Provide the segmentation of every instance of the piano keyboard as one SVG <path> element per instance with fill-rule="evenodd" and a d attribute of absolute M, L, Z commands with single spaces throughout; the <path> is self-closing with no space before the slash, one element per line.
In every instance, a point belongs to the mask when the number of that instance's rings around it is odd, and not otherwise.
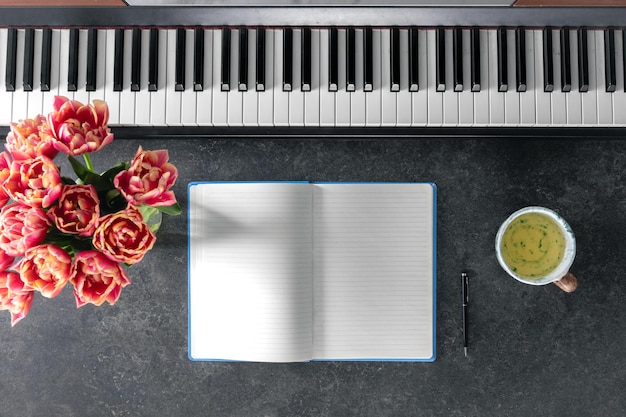
<path fill-rule="evenodd" d="M 110 112 L 110 124 L 126 126 L 333 127 L 418 127 L 619 126 L 626 126 L 626 32 L 620 28 L 552 27 L 476 27 L 346 26 L 330 27 L 308 26 L 238 26 L 208 27 L 196 25 L 167 27 L 0 27 L 0 70 L 5 82 L 0 88 L 0 125 L 50 111 L 54 95 L 63 95 L 86 103 L 94 99 L 106 99 Z"/>

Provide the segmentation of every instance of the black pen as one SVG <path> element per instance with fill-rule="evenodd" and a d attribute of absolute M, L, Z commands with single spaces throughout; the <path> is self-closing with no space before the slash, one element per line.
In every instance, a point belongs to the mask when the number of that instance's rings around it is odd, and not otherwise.
<path fill-rule="evenodd" d="M 468 306 L 469 302 L 468 291 L 468 276 L 466 272 L 462 272 L 462 282 L 463 304 L 463 326 L 464 348 L 464 353 L 467 357 L 468 347 Z"/>

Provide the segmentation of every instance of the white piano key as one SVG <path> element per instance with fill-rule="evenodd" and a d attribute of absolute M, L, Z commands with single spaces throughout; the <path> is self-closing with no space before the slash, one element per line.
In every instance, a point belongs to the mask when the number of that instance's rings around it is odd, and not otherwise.
<path fill-rule="evenodd" d="M 42 41 L 43 31 L 37 28 L 34 32 L 34 45 L 33 68 L 33 90 L 27 93 L 28 97 L 28 112 L 29 118 L 44 114 L 43 103 L 43 93 L 40 88 L 41 82 L 41 61 Z M 45 109 L 46 114 L 53 109 Z"/>
<path fill-rule="evenodd" d="M 87 57 L 88 33 L 88 29 L 79 29 L 79 34 L 78 66 L 77 89 L 73 94 L 74 99 L 84 104 L 89 104 L 89 94 L 86 90 L 86 79 Z"/>
<path fill-rule="evenodd" d="M 409 65 L 408 60 L 409 56 L 408 35 L 408 29 L 400 29 L 400 91 L 396 92 L 397 100 L 397 113 L 396 126 L 410 126 L 412 121 L 412 94 L 409 90 L 409 77 L 408 73 Z M 356 85 L 362 85 L 362 81 L 361 83 Z"/>
<path fill-rule="evenodd" d="M 381 32 L 381 55 L 382 69 L 381 73 L 382 81 L 381 89 L 382 101 L 382 126 L 395 126 L 397 119 L 397 93 L 392 91 L 391 90 L 391 70 L 390 63 L 391 58 L 390 37 L 391 39 L 390 29 L 383 29 Z"/>
<path fill-rule="evenodd" d="M 459 125 L 466 126 L 473 124 L 474 116 L 474 100 L 473 93 L 471 91 L 471 45 L 470 30 L 464 29 L 463 32 L 463 42 L 462 46 L 464 86 L 463 91 L 458 93 L 459 103 Z"/>
<path fill-rule="evenodd" d="M 101 66 L 105 68 L 103 80 L 104 85 L 102 98 L 106 101 L 109 108 L 109 124 L 114 125 L 119 124 L 120 118 L 120 91 L 113 91 L 114 67 L 115 45 L 115 29 L 108 29 L 99 34 L 98 40 L 103 39 L 105 40 L 104 51 L 104 56 L 103 60 L 98 59 L 98 66 Z M 98 49 L 99 54 L 101 49 L 99 44 Z"/>
<path fill-rule="evenodd" d="M 294 28 L 293 30 L 292 71 L 292 91 L 288 93 L 283 93 L 289 95 L 289 126 L 302 126 L 304 123 L 304 97 L 306 93 L 302 91 L 301 84 L 301 65 L 302 53 L 301 46 L 302 30 L 298 28 Z"/>
<path fill-rule="evenodd" d="M 582 94 L 582 121 L 584 125 L 594 125 L 598 123 L 598 118 L 597 91 L 598 86 L 596 78 L 596 49 L 595 31 L 591 30 L 587 30 L 588 50 L 589 87 L 588 92 Z"/>
<path fill-rule="evenodd" d="M 579 92 L 578 63 L 577 31 L 573 28 L 570 32 L 570 49 L 571 71 L 571 82 L 572 88 L 570 92 L 566 94 L 567 120 L 567 124 L 571 126 L 577 126 L 582 124 L 582 93 Z"/>
<path fill-rule="evenodd" d="M 479 30 L 480 48 L 480 79 L 481 91 L 473 93 L 474 99 L 474 123 L 478 126 L 485 126 L 489 125 L 490 119 L 490 113 L 489 70 L 489 66 L 498 64 L 490 61 L 489 40 L 488 30 Z"/>
<path fill-rule="evenodd" d="M 613 121 L 612 94 L 615 93 L 606 92 L 605 63 L 604 42 L 604 35 L 603 30 L 595 30 L 595 44 L 596 66 L 596 88 L 595 92 L 597 96 L 598 124 L 603 125 L 611 125 Z"/>
<path fill-rule="evenodd" d="M 217 31 L 206 29 L 204 31 L 204 68 L 203 87 L 202 91 L 197 92 L 197 100 L 196 119 L 199 126 L 209 126 L 213 124 L 213 113 L 212 109 L 214 89 L 217 84 L 214 83 L 214 64 L 213 60 L 214 54 L 213 50 L 214 48 L 213 35 Z"/>
<path fill-rule="evenodd" d="M 29 118 L 28 109 L 28 95 L 24 93 L 23 86 L 24 50 L 25 40 L 25 31 L 22 29 L 18 29 L 17 34 L 16 72 L 16 80 L 15 91 L 13 94 L 13 121 L 17 121 Z M 30 117 L 36 116 L 35 114 Z"/>
<path fill-rule="evenodd" d="M 335 94 L 335 126 L 349 126 L 351 117 L 350 114 L 351 104 L 350 106 L 351 93 L 346 90 L 346 29 L 338 29 L 338 88 Z"/>
<path fill-rule="evenodd" d="M 240 29 L 231 29 L 231 47 L 230 80 L 231 86 L 230 90 L 226 93 L 228 96 L 227 102 L 228 106 L 228 126 L 241 126 L 243 122 L 243 96 L 238 87 L 239 73 L 239 37 Z"/>
<path fill-rule="evenodd" d="M 0 103 L 2 103 L 2 111 L 0 111 L 0 125 L 9 125 L 9 123 L 13 121 L 12 117 L 13 99 L 13 92 L 7 91 L 4 82 L 4 77 L 2 77 L 2 83 L 0 86 Z M 8 29 L 4 28 L 0 28 L 0 68 L 4 76 L 7 66 L 6 60 L 7 56 Z"/>
<path fill-rule="evenodd" d="M 624 73 L 623 50 L 623 39 L 621 31 L 617 30 L 615 34 L 615 46 L 616 78 L 616 91 L 612 94 L 613 102 L 613 124 L 616 126 L 626 126 L 626 94 L 624 88 Z"/>
<path fill-rule="evenodd" d="M 427 83 L 428 103 L 428 124 L 431 126 L 440 126 L 443 122 L 443 97 L 442 93 L 436 91 L 436 30 L 428 30 L 426 33 L 428 45 L 427 48 L 427 57 L 428 67 L 427 71 L 428 79 Z"/>
<path fill-rule="evenodd" d="M 195 31 L 192 29 L 186 29 L 185 70 L 185 89 L 182 93 L 181 112 L 181 124 L 185 126 L 190 126 L 197 125 L 196 113 L 197 111 L 197 98 L 198 94 L 194 89 L 193 83 L 194 69 L 194 56 L 195 52 L 194 48 L 195 44 Z"/>
<path fill-rule="evenodd" d="M 113 77 L 115 50 L 115 29 L 108 29 L 98 34 L 98 40 L 105 38 L 104 57 L 104 61 L 100 61 L 100 57 L 98 57 L 98 66 L 102 65 L 105 67 L 104 76 L 104 87 L 102 99 L 106 101 L 109 108 L 109 124 L 114 125 L 119 124 L 120 120 L 120 91 L 113 91 Z M 100 45 L 98 45 L 98 52 L 100 52 Z"/>
<path fill-rule="evenodd" d="M 170 29 L 162 32 L 167 34 L 167 55 L 171 58 L 167 60 L 166 66 L 166 84 L 161 88 L 164 88 L 166 96 L 166 106 L 165 123 L 169 126 L 175 126 L 180 125 L 181 121 L 182 93 L 181 91 L 175 91 L 176 77 L 176 59 L 177 33 L 176 29 Z M 162 72 L 165 68 L 159 68 Z"/>
<path fill-rule="evenodd" d="M 228 119 L 227 110 L 228 112 L 228 94 L 221 90 L 221 70 L 222 60 L 221 58 L 222 32 L 219 28 L 213 31 L 213 46 L 212 50 L 213 64 L 213 79 L 212 88 L 213 92 L 212 99 L 212 117 L 214 126 L 226 126 Z"/>
<path fill-rule="evenodd" d="M 154 126 L 161 126 L 166 124 L 166 89 L 165 87 L 167 75 L 167 60 L 175 60 L 175 55 L 171 57 L 168 57 L 167 48 L 167 40 L 169 37 L 166 30 L 159 31 L 158 46 L 158 64 L 157 91 L 149 92 L 151 109 L 150 110 L 150 124 Z"/>
<path fill-rule="evenodd" d="M 274 86 L 273 90 L 274 94 L 274 126 L 289 126 L 289 94 L 283 91 L 283 30 L 274 30 L 274 66 L 273 70 L 274 82 Z"/>
<path fill-rule="evenodd" d="M 149 62 L 150 34 L 149 30 L 143 29 L 141 32 L 141 52 L 140 89 L 136 93 L 135 123 L 141 126 L 146 126 L 150 125 L 151 96 L 148 90 L 149 72 Z"/>
<path fill-rule="evenodd" d="M 525 30 L 526 74 L 527 88 L 526 92 L 520 94 L 520 104 L 521 124 L 525 126 L 533 126 L 536 122 L 536 103 L 535 98 L 538 90 L 543 93 L 543 85 L 539 85 L 535 77 L 535 54 L 534 50 L 535 44 L 535 31 L 531 30 Z"/>
<path fill-rule="evenodd" d="M 274 53 L 275 55 L 274 46 L 275 30 L 265 29 L 265 91 L 259 92 L 258 95 L 258 113 L 259 125 L 264 126 L 274 126 L 274 88 L 276 88 L 274 82 Z M 277 87 L 282 89 L 282 84 Z M 279 31 L 278 34 L 283 35 Z"/>
<path fill-rule="evenodd" d="M 328 55 L 329 35 L 329 29 L 325 29 L 320 31 L 320 84 L 320 126 L 335 126 L 335 92 L 328 91 L 329 77 L 329 59 Z"/>
<path fill-rule="evenodd" d="M 508 92 L 503 93 L 505 101 L 505 124 L 508 126 L 519 126 L 521 114 L 520 107 L 520 95 L 525 93 L 521 93 L 517 92 L 516 65 L 515 29 L 507 30 L 507 52 L 508 86 Z"/>
<path fill-rule="evenodd" d="M 492 126 L 500 126 L 504 124 L 505 118 L 505 107 L 504 94 L 498 91 L 498 64 L 497 30 L 488 30 L 488 36 L 489 64 L 488 71 L 489 105 L 490 120 L 489 124 Z"/>
<path fill-rule="evenodd" d="M 373 91 L 365 93 L 366 119 L 366 126 L 380 126 L 382 123 L 382 91 L 383 87 L 382 82 L 382 29 L 372 29 L 372 46 L 373 66 L 372 71 Z"/>
<path fill-rule="evenodd" d="M 350 103 L 351 108 L 350 111 L 351 118 L 350 125 L 355 127 L 360 126 L 365 126 L 366 120 L 366 93 L 363 89 L 364 59 L 364 52 L 363 48 L 364 38 L 364 29 L 355 29 L 355 91 L 351 92 Z"/>
<path fill-rule="evenodd" d="M 51 33 L 51 59 L 50 72 L 50 91 L 44 93 L 42 106 L 44 115 L 46 115 L 53 110 L 53 105 L 54 97 L 58 94 L 59 90 L 60 76 L 59 72 L 60 68 L 60 59 L 61 37 L 61 30 L 57 29 L 53 29 Z"/>
<path fill-rule="evenodd" d="M 429 68 L 428 60 L 431 55 L 427 37 L 427 32 L 423 30 L 419 30 L 418 35 L 418 81 L 419 91 L 411 93 L 412 97 L 412 126 L 426 126 L 428 122 L 428 101 L 429 89 L 428 85 L 429 73 L 428 74 Z"/>
<path fill-rule="evenodd" d="M 562 92 L 561 69 L 560 33 L 560 30 L 552 30 L 553 50 L 552 50 L 554 74 L 554 90 L 551 94 L 551 112 L 552 118 L 551 125 L 556 126 L 561 126 L 565 125 L 567 120 L 566 97 L 566 93 Z"/>
<path fill-rule="evenodd" d="M 124 51 L 123 74 L 123 89 L 120 93 L 120 112 L 119 123 L 123 125 L 135 125 L 135 109 L 137 101 L 137 92 L 131 91 L 130 87 L 132 64 L 132 40 L 133 34 L 132 30 L 124 30 Z"/>
<path fill-rule="evenodd" d="M 307 92 L 304 97 L 305 115 L 304 124 L 307 126 L 319 126 L 320 122 L 320 93 L 324 86 L 320 85 L 320 62 L 321 58 L 320 53 L 328 54 L 325 48 L 322 49 L 320 45 L 320 29 L 311 29 L 311 36 L 311 91 Z"/>
<path fill-rule="evenodd" d="M 535 91 L 536 113 L 536 124 L 542 126 L 548 126 L 551 122 L 551 93 L 544 93 L 543 60 L 543 34 L 541 30 L 535 30 L 534 33 L 535 74 L 534 74 L 536 86 Z"/>
<path fill-rule="evenodd" d="M 259 122 L 258 118 L 259 114 L 258 108 L 259 94 L 256 90 L 255 86 L 256 66 L 256 38 L 257 31 L 253 29 L 248 29 L 248 70 L 247 74 L 248 82 L 247 91 L 242 92 L 243 98 L 243 122 L 244 126 L 258 126 Z"/>
<path fill-rule="evenodd" d="M 113 61 L 108 61 L 106 58 L 107 36 L 107 30 L 99 30 L 97 40 L 97 49 L 96 82 L 96 90 L 92 92 L 89 92 L 89 100 L 90 102 L 96 99 L 102 100 L 104 98 L 105 82 L 105 73 L 108 67 L 113 67 Z M 110 40 L 114 43 L 114 38 Z M 113 106 L 115 106 L 114 102 Z"/>
<path fill-rule="evenodd" d="M 459 112 L 458 93 L 454 91 L 453 54 L 453 29 L 447 29 L 444 31 L 445 41 L 445 66 L 446 90 L 439 94 L 442 94 L 443 102 L 443 124 L 447 126 L 456 126 L 459 122 Z"/>
<path fill-rule="evenodd" d="M 61 37 L 59 59 L 59 82 L 58 95 L 73 99 L 74 95 L 73 92 L 68 92 L 68 81 L 69 59 L 69 47 L 70 29 L 65 29 L 60 32 Z"/>

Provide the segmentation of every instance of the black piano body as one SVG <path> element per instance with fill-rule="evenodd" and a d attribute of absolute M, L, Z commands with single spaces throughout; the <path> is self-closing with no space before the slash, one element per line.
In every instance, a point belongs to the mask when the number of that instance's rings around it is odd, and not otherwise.
<path fill-rule="evenodd" d="M 117 137 L 229 136 L 394 137 L 446 136 L 536 136 L 540 130 L 547 136 L 568 137 L 600 135 L 620 136 L 626 123 L 626 30 L 626 7 L 576 8 L 454 7 L 292 7 L 172 7 L 0 8 L 0 73 L 4 82 L 0 87 L 0 129 L 6 129 L 9 122 L 49 111 L 52 97 L 59 93 L 84 102 L 104 98 L 112 110 L 111 124 L 116 126 Z"/>

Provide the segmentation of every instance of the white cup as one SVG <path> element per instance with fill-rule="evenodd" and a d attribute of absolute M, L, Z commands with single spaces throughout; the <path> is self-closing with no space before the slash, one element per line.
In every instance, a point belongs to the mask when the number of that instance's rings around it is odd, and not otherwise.
<path fill-rule="evenodd" d="M 569 270 L 575 258 L 576 246 L 575 238 L 572 229 L 563 218 L 553 211 L 543 207 L 531 206 L 519 210 L 510 215 L 501 225 L 496 236 L 495 245 L 496 253 L 498 261 L 504 270 L 511 276 L 521 282 L 532 285 L 544 285 L 549 283 L 553 283 L 566 292 L 571 292 L 576 289 L 578 283 L 576 278 Z M 561 231 L 565 240 L 565 247 L 563 256 L 559 264 L 553 269 L 545 275 L 532 279 L 522 276 L 517 273 L 505 262 L 502 251 L 502 239 L 506 230 L 512 222 L 522 215 L 529 213 L 538 213 L 546 216 L 551 219 L 557 224 Z"/>

